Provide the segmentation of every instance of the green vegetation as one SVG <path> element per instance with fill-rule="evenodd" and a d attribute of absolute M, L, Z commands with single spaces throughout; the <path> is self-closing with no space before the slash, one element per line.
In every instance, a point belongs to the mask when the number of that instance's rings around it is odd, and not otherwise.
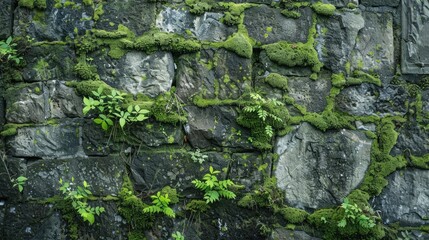
<path fill-rule="evenodd" d="M 185 0 L 186 5 L 190 8 L 190 12 L 193 14 L 200 15 L 212 9 L 212 5 L 207 2 L 208 1 L 200 0 Z"/>
<path fill-rule="evenodd" d="M 83 181 L 83 186 L 78 186 L 73 189 L 74 182 L 74 178 L 72 178 L 72 183 L 64 182 L 61 178 L 59 182 L 62 186 L 59 189 L 64 196 L 64 200 L 68 201 L 73 207 L 80 215 L 84 221 L 88 221 L 91 226 L 95 220 L 95 215 L 99 215 L 106 210 L 102 207 L 92 207 L 88 205 L 87 200 L 93 195 L 89 189 L 90 185 L 85 181 Z"/>
<path fill-rule="evenodd" d="M 202 164 L 205 162 L 208 157 L 208 156 L 200 152 L 200 149 L 196 149 L 196 151 L 194 152 L 190 152 L 191 158 L 193 161 L 193 162 L 197 163 Z"/>
<path fill-rule="evenodd" d="M 144 213 L 154 214 L 155 213 L 163 213 L 167 216 L 171 218 L 175 218 L 175 214 L 172 208 L 168 207 L 171 201 L 167 193 L 163 195 L 162 196 L 161 192 L 157 192 L 157 194 L 151 196 L 152 201 L 152 205 L 148 206 L 143 209 Z"/>
<path fill-rule="evenodd" d="M 196 188 L 204 192 L 204 198 L 207 204 L 219 201 L 221 197 L 229 199 L 235 199 L 236 196 L 234 192 L 227 189 L 234 184 L 230 179 L 224 180 L 218 180 L 217 175 L 221 172 L 217 170 L 214 170 L 211 165 L 208 173 L 204 175 L 202 181 L 197 179 L 192 181 Z"/>
<path fill-rule="evenodd" d="M 358 207 L 357 203 L 351 204 L 347 198 L 345 198 L 343 204 L 342 202 L 341 208 L 343 208 L 345 213 L 342 219 L 338 222 L 337 226 L 343 228 L 348 224 L 346 223 L 353 224 L 357 224 L 361 226 L 359 227 L 371 229 L 375 226 L 375 225 L 373 217 L 371 217 L 371 218 L 364 214 L 362 209 Z"/>
<path fill-rule="evenodd" d="M 253 49 L 251 41 L 249 38 L 241 33 L 237 33 L 232 36 L 228 38 L 225 42 L 220 45 L 222 47 L 233 52 L 242 57 L 248 58 L 252 58 L 251 57 L 253 53 Z"/>
<path fill-rule="evenodd" d="M 318 2 L 311 5 L 311 6 L 316 13 L 322 15 L 329 16 L 333 15 L 336 9 L 337 8 L 333 5 L 331 4 L 327 4 L 320 2 Z"/>
<path fill-rule="evenodd" d="M 275 73 L 271 73 L 265 78 L 265 82 L 266 82 L 273 87 L 276 88 L 288 91 L 288 78 L 282 75 Z"/>
<path fill-rule="evenodd" d="M 281 11 L 281 14 L 285 16 L 285 17 L 292 18 L 296 19 L 301 17 L 301 13 L 297 11 L 289 10 L 284 9 L 284 10 Z"/>
<path fill-rule="evenodd" d="M 91 111 L 95 111 L 98 113 L 98 117 L 94 119 L 94 123 L 101 125 L 102 129 L 106 131 L 111 127 L 114 126 L 114 120 L 118 121 L 120 127 L 123 128 L 127 122 L 140 122 L 145 120 L 148 118 L 147 115 L 149 111 L 145 109 L 141 109 L 139 105 L 129 105 L 126 110 L 121 107 L 121 105 L 124 100 L 124 94 L 114 89 L 111 90 L 110 94 L 104 94 L 104 91 L 102 87 L 99 87 L 97 91 L 92 92 L 94 99 L 91 97 L 87 98 L 85 97 L 83 98 L 84 104 L 83 112 L 86 116 L 86 114 Z"/>
<path fill-rule="evenodd" d="M 13 38 L 10 36 L 4 41 L 0 41 L 0 63 L 6 63 L 10 61 L 12 61 L 19 65 L 20 61 L 21 63 L 22 57 L 18 56 L 18 54 L 16 48 L 17 44 L 13 42 Z"/>
<path fill-rule="evenodd" d="M 43 10 L 44 9 L 47 7 L 46 0 L 19 0 L 18 3 L 19 6 L 31 9 L 33 9 L 35 8 Z"/>
<path fill-rule="evenodd" d="M 185 238 L 182 234 L 182 233 L 177 231 L 172 234 L 172 238 L 175 240 L 185 240 Z"/>
<path fill-rule="evenodd" d="M 23 191 L 23 187 L 25 183 L 25 182 L 29 179 L 23 176 L 20 176 L 15 179 L 11 179 L 12 183 L 13 183 L 13 187 L 17 187 L 20 193 L 21 192 Z"/>

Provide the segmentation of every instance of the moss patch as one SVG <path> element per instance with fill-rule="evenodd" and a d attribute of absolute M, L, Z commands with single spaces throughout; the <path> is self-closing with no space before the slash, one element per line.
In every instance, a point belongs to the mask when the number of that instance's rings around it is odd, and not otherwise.
<path fill-rule="evenodd" d="M 336 9 L 337 8 L 333 5 L 331 4 L 327 4 L 320 2 L 318 2 L 311 5 L 312 9 L 318 14 L 322 15 L 329 16 L 333 15 Z"/>
<path fill-rule="evenodd" d="M 276 88 L 284 90 L 288 90 L 288 78 L 282 75 L 275 73 L 271 73 L 265 78 L 265 82 L 266 82 L 273 87 Z"/>
<path fill-rule="evenodd" d="M 251 57 L 253 53 L 253 48 L 251 42 L 248 37 L 244 35 L 241 33 L 236 33 L 225 41 L 221 46 L 222 47 L 233 52 L 242 57 L 248 58 L 252 58 Z"/>

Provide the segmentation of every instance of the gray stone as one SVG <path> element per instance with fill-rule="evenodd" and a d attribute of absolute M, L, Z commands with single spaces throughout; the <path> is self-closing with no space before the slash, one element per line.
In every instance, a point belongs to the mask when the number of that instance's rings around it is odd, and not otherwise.
<path fill-rule="evenodd" d="M 429 74 L 429 45 L 427 40 L 429 37 L 429 24 L 428 20 L 429 16 L 429 4 L 427 1 L 409 0 L 404 0 L 402 3 L 402 55 L 401 60 L 402 72 L 406 73 L 421 74 Z"/>
<path fill-rule="evenodd" d="M 169 91 L 173 83 L 174 71 L 174 61 L 171 53 L 163 52 L 159 52 L 149 55 L 142 52 L 131 51 L 119 60 L 114 60 L 105 55 L 94 57 L 94 63 L 97 65 L 101 79 L 102 79 L 111 85 L 126 91 L 134 95 L 141 93 L 154 97 L 164 92 Z"/>
<path fill-rule="evenodd" d="M 109 195 L 118 196 L 120 190 L 122 186 L 123 173 L 125 175 L 125 167 L 119 156 L 111 156 L 103 158 L 78 158 L 59 160 L 55 159 L 49 160 L 41 160 L 28 163 L 26 175 L 28 179 L 24 188 L 24 196 L 27 198 L 46 198 L 60 194 L 59 188 L 61 185 L 59 182 L 60 178 L 65 182 L 71 183 L 74 177 L 74 187 L 81 186 L 85 180 L 90 186 L 90 191 L 96 196 L 105 196 Z"/>
<path fill-rule="evenodd" d="M 155 3 L 149 1 L 133 0 L 128 0 L 126 1 L 120 0 L 100 1 L 99 4 L 103 4 L 103 9 L 104 13 L 100 16 L 99 20 L 95 24 L 95 28 L 109 31 L 113 31 L 117 30 L 119 24 L 124 25 L 137 35 L 141 35 L 155 26 L 155 23 L 157 8 Z"/>
<path fill-rule="evenodd" d="M 392 150 L 391 154 L 396 155 L 400 155 L 406 151 L 410 153 L 415 156 L 422 156 L 429 153 L 429 143 L 427 139 L 429 139 L 429 132 L 425 130 L 421 127 L 415 122 L 408 122 L 399 130 L 399 134 L 397 142 Z"/>
<path fill-rule="evenodd" d="M 7 90 L 6 111 L 6 121 L 13 123 L 42 123 L 51 118 L 63 118 L 67 117 L 72 118 L 82 116 L 82 102 L 81 97 L 77 96 L 73 88 L 68 87 L 62 82 L 54 80 L 55 81 L 40 82 L 28 84 L 21 88 L 20 87 L 12 88 Z"/>
<path fill-rule="evenodd" d="M 154 121 L 147 121 L 143 124 L 135 124 L 129 127 L 126 131 L 126 133 L 130 139 L 133 139 L 137 146 L 143 144 L 147 146 L 152 147 L 159 147 L 163 145 L 183 145 L 185 135 L 182 129 L 182 126 L 178 125 L 166 124 Z"/>
<path fill-rule="evenodd" d="M 270 240 L 321 240 L 320 238 L 316 238 L 309 235 L 306 232 L 302 231 L 298 231 L 288 230 L 284 228 L 277 228 L 272 231 L 271 236 L 267 239 Z"/>
<path fill-rule="evenodd" d="M 365 137 L 361 132 L 348 130 L 331 131 L 324 133 L 316 129 L 307 123 L 303 123 L 290 133 L 283 137 L 277 139 L 275 147 L 275 151 L 279 156 L 278 164 L 275 168 L 275 175 L 278 181 L 278 187 L 285 191 L 287 204 L 294 207 L 312 210 L 324 207 L 331 207 L 337 205 L 354 189 L 360 184 L 363 179 L 370 162 L 370 158 L 371 140 Z"/>
<path fill-rule="evenodd" d="M 331 82 L 329 78 L 320 78 L 316 81 L 310 79 L 306 77 L 288 77 L 288 84 L 289 90 L 288 95 L 295 99 L 296 103 L 297 103 L 305 107 L 308 111 L 313 112 L 322 112 L 325 108 L 327 104 L 326 99 L 329 95 L 331 86 Z"/>
<path fill-rule="evenodd" d="M 369 84 L 362 84 L 360 85 L 346 88 L 342 90 L 335 100 L 337 109 L 352 115 L 365 116 L 373 115 L 384 116 L 387 114 L 394 115 L 404 115 L 406 112 L 406 105 L 407 93 L 401 86 L 388 85 L 382 88 L 377 88 Z"/>
<path fill-rule="evenodd" d="M 422 100 L 423 104 L 422 109 L 423 112 L 428 113 L 429 111 L 429 90 L 424 90 L 426 91 L 422 91 Z"/>
<path fill-rule="evenodd" d="M 100 126 L 94 123 L 92 119 L 86 119 L 82 127 L 82 146 L 84 151 L 87 156 L 107 156 L 111 151 L 111 145 L 113 145 L 113 141 L 108 141 L 110 140 L 110 136 L 109 132 L 104 131 Z"/>
<path fill-rule="evenodd" d="M 365 21 L 365 26 L 359 31 L 354 48 L 351 54 L 350 61 L 352 69 L 358 69 L 370 72 L 374 72 L 385 75 L 393 75 L 395 70 L 396 64 L 394 60 L 394 48 L 393 25 L 393 17 L 391 13 L 383 13 L 363 12 L 362 15 Z"/>
<path fill-rule="evenodd" d="M 180 34 L 187 36 L 191 35 L 200 40 L 217 42 L 226 40 L 226 38 L 237 30 L 237 27 L 229 27 L 220 22 L 220 20 L 224 14 L 207 12 L 200 16 L 193 15 L 188 11 L 167 7 L 157 15 L 156 26 L 162 31 Z"/>
<path fill-rule="evenodd" d="M 65 158 L 83 155 L 83 153 L 80 141 L 81 129 L 80 124 L 75 122 L 68 121 L 57 124 L 30 127 L 25 127 L 17 129 L 17 134 L 9 139 L 7 143 L 9 148 L 10 153 L 12 156 L 21 157 L 44 158 L 48 159 L 55 158 Z"/>
<path fill-rule="evenodd" d="M 229 179 L 233 180 L 234 183 L 239 184 L 246 186 L 246 189 L 250 191 L 255 184 L 259 182 L 263 179 L 264 174 L 269 175 L 272 163 L 271 159 L 262 157 L 259 153 L 232 153 L 230 163 L 229 165 L 230 169 L 228 177 Z"/>
<path fill-rule="evenodd" d="M 90 6 L 86 6 L 80 2 L 75 2 L 76 6 L 75 7 L 71 6 L 58 8 L 54 7 L 55 1 L 47 1 L 47 9 L 36 11 L 21 7 L 18 7 L 15 12 L 14 19 L 14 36 L 31 37 L 38 41 L 65 41 L 66 37 L 75 38 L 77 33 L 79 35 L 84 35 L 86 30 L 91 29 L 94 24 L 92 17 L 94 14 L 94 9 Z"/>
<path fill-rule="evenodd" d="M 0 29 L 0 40 L 3 40 L 10 36 L 12 32 L 12 23 L 13 21 L 12 16 L 13 12 L 12 7 L 12 0 L 4 0 L 0 2 L 0 26 L 2 26 Z"/>
<path fill-rule="evenodd" d="M 192 106 L 185 107 L 185 109 L 188 113 L 188 122 L 185 126 L 185 130 L 189 143 L 195 148 L 201 148 L 199 149 L 218 147 L 226 147 L 238 149 L 254 149 L 247 139 L 251 135 L 247 129 L 243 129 L 236 123 L 237 113 L 233 107 L 222 107 L 216 106 L 204 108 L 200 108 Z"/>
<path fill-rule="evenodd" d="M 306 8 L 300 11 L 302 15 L 300 18 L 296 19 L 287 18 L 281 14 L 279 9 L 271 8 L 265 5 L 262 5 L 250 8 L 245 11 L 244 23 L 248 32 L 250 37 L 263 44 L 268 44 L 280 41 L 297 42 L 306 42 L 307 40 L 309 30 L 311 26 L 312 13 L 310 9 Z"/>
<path fill-rule="evenodd" d="M 19 192 L 17 187 L 13 187 L 11 180 L 15 179 L 20 176 L 24 176 L 26 168 L 26 161 L 23 159 L 8 157 L 3 153 L 1 153 L 0 166 L 0 199 L 12 199 L 13 201 L 17 201 L 21 200 L 22 196 Z"/>
<path fill-rule="evenodd" d="M 335 72 L 345 71 L 345 66 L 349 59 L 352 50 L 356 43 L 358 32 L 363 28 L 365 23 L 364 19 L 359 11 L 345 11 L 328 18 L 321 18 L 317 26 L 318 35 L 316 48 L 319 53 L 319 57 L 325 67 Z M 326 52 L 321 50 L 325 47 Z"/>
<path fill-rule="evenodd" d="M 380 195 L 376 197 L 374 203 L 372 204 L 374 209 L 381 211 L 381 217 L 384 223 L 387 224 L 398 222 L 402 225 L 409 226 L 421 226 L 429 224 L 429 190 L 426 185 L 429 181 L 429 171 L 417 169 L 407 169 L 405 170 L 397 171 L 388 177 L 389 184 Z"/>
<path fill-rule="evenodd" d="M 148 191 L 155 192 L 160 190 L 164 187 L 168 185 L 173 187 L 183 194 L 195 192 L 195 188 L 191 182 L 195 179 L 201 179 L 209 170 L 209 166 L 211 166 L 218 171 L 228 166 L 228 161 L 224 159 L 221 153 L 215 152 L 203 152 L 209 157 L 201 164 L 192 161 L 190 153 L 183 151 L 170 149 L 165 151 L 140 151 L 136 157 L 132 159 L 131 168 L 131 172 L 136 185 L 136 188 L 143 191 Z M 224 175 L 223 173 L 217 177 L 222 179 Z"/>
<path fill-rule="evenodd" d="M 204 98 L 235 99 L 239 98 L 245 91 L 251 88 L 252 60 L 240 57 L 238 55 L 222 49 L 216 50 L 203 50 L 200 54 L 200 58 L 198 59 L 198 54 L 192 54 L 180 56 L 178 63 L 178 68 L 176 76 L 177 95 L 185 102 L 189 102 L 194 95 L 201 93 Z"/>
<path fill-rule="evenodd" d="M 34 203 L 22 203 L 20 204 L 6 205 L 5 214 L 4 228 L 2 232 L 2 239 L 8 240 L 17 239 L 27 239 L 31 240 L 46 239 L 62 239 L 66 234 L 65 230 L 66 228 L 65 224 L 62 220 L 60 214 L 54 211 L 53 205 L 46 205 Z"/>
<path fill-rule="evenodd" d="M 357 130 L 371 131 L 374 132 L 376 131 L 376 125 L 373 123 L 369 123 L 365 124 L 361 121 L 356 121 L 355 124 Z"/>
<path fill-rule="evenodd" d="M 400 0 L 361 0 L 361 4 L 362 4 L 366 6 L 386 6 L 395 7 L 399 6 Z"/>
<path fill-rule="evenodd" d="M 24 60 L 26 63 L 25 67 L 21 70 L 23 79 L 28 82 L 44 81 L 57 79 L 64 80 L 72 80 L 76 79 L 74 71 L 74 67 L 76 56 L 74 50 L 68 46 L 60 45 L 51 45 L 47 44 L 47 45 L 34 46 L 27 50 L 23 56 Z"/>

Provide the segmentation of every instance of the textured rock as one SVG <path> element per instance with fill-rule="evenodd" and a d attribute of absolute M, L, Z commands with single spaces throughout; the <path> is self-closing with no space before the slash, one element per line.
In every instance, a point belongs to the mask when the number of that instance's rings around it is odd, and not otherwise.
<path fill-rule="evenodd" d="M 422 100 L 423 104 L 422 108 L 423 112 L 429 112 L 429 90 L 426 90 L 422 92 Z"/>
<path fill-rule="evenodd" d="M 14 36 L 30 37 L 40 41 L 61 41 L 66 40 L 66 37 L 75 38 L 75 34 L 84 35 L 86 30 L 91 29 L 94 24 L 92 17 L 94 15 L 94 11 L 92 7 L 83 5 L 81 2 L 76 2 L 76 7 L 71 6 L 58 8 L 54 7 L 55 2 L 50 0 L 46 2 L 48 7 L 44 10 L 36 11 L 22 7 L 18 7 L 15 12 L 14 23 Z"/>
<path fill-rule="evenodd" d="M 383 13 L 363 12 L 362 15 L 365 21 L 365 26 L 359 31 L 355 46 L 350 59 L 351 65 L 353 69 L 360 69 L 366 71 L 373 71 L 378 73 L 382 73 L 386 75 L 393 75 L 395 67 L 394 54 L 393 23 L 393 18 L 391 13 Z"/>
<path fill-rule="evenodd" d="M 67 158 L 82 155 L 83 153 L 80 142 L 81 128 L 78 123 L 72 122 L 64 122 L 58 124 L 30 127 L 19 128 L 16 135 L 10 138 L 7 143 L 9 148 L 9 152 L 12 156 L 23 157 L 44 158 L 48 159 L 55 158 Z"/>
<path fill-rule="evenodd" d="M 12 14 L 13 14 L 12 7 L 12 0 L 4 0 L 0 2 L 0 25 L 2 26 L 0 30 L 0 40 L 1 40 L 5 39 L 11 35 L 12 31 L 12 21 L 13 23 Z"/>
<path fill-rule="evenodd" d="M 399 5 L 400 1 L 401 0 L 361 0 L 361 4 L 365 5 L 366 6 L 386 6 L 397 7 Z"/>
<path fill-rule="evenodd" d="M 289 67 L 277 64 L 269 59 L 268 56 L 265 51 L 262 51 L 260 55 L 259 56 L 260 62 L 262 63 L 264 71 L 269 72 L 279 73 L 279 74 L 287 76 L 305 76 L 309 77 L 312 73 L 311 69 L 308 67 L 298 67 L 300 66 L 293 67 Z"/>
<path fill-rule="evenodd" d="M 161 11 L 158 15 L 156 21 L 156 26 L 162 31 L 175 33 L 183 35 L 190 35 L 195 37 L 200 40 L 209 41 L 213 41 L 217 42 L 226 40 L 227 37 L 236 31 L 237 27 L 229 27 L 220 22 L 220 20 L 224 15 L 220 13 L 215 13 L 205 12 L 202 16 L 197 16 L 193 15 L 187 11 L 182 10 L 178 9 L 173 9 L 168 7 Z"/>
<path fill-rule="evenodd" d="M 30 82 L 52 80 L 56 79 L 63 80 L 77 79 L 74 72 L 74 62 L 76 58 L 74 50 L 68 46 L 57 44 L 59 45 L 47 45 L 33 46 L 22 56 L 27 64 L 21 71 L 24 80 Z"/>
<path fill-rule="evenodd" d="M 104 55 L 95 58 L 94 62 L 98 67 L 101 79 L 112 85 L 135 95 L 139 93 L 143 93 L 153 97 L 169 90 L 172 84 L 174 75 L 174 63 L 172 53 L 159 52 L 149 55 L 142 52 L 132 51 L 119 60 L 113 60 Z"/>
<path fill-rule="evenodd" d="M 8 122 L 17 123 L 40 123 L 44 122 L 48 119 L 53 118 L 78 117 L 82 116 L 82 102 L 81 97 L 77 96 L 73 88 L 65 86 L 63 82 L 57 81 L 48 81 L 46 82 L 39 82 L 26 85 L 23 87 L 12 88 L 7 90 L 6 111 L 6 118 Z"/>
<path fill-rule="evenodd" d="M 265 5 L 262 5 L 245 10 L 245 14 L 244 23 L 248 32 L 250 37 L 263 44 L 273 43 L 278 41 L 299 42 L 306 42 L 307 40 L 309 29 L 311 25 L 311 10 L 307 8 L 300 10 L 302 15 L 300 18 L 296 19 L 287 18 L 281 14 L 279 9 L 271 8 Z"/>
<path fill-rule="evenodd" d="M 327 104 L 326 99 L 329 94 L 331 86 L 331 81 L 327 78 L 321 78 L 316 81 L 303 77 L 288 77 L 288 86 L 289 90 L 288 95 L 295 99 L 296 103 L 304 106 L 308 111 L 313 112 L 322 112 L 325 108 Z"/>
<path fill-rule="evenodd" d="M 75 186 L 82 186 L 84 179 L 90 186 L 90 190 L 95 196 L 118 195 L 122 185 L 122 181 L 125 170 L 123 163 L 119 157 L 111 156 L 104 158 L 78 158 L 59 160 L 41 160 L 29 163 L 27 167 L 26 176 L 28 179 L 24 188 L 24 196 L 28 198 L 46 198 L 60 194 L 59 187 L 61 186 L 59 182 L 60 178 L 69 183 L 73 177 Z"/>
<path fill-rule="evenodd" d="M 171 124 L 165 124 L 153 121 L 149 122 L 148 121 L 143 124 L 138 124 L 130 126 L 129 133 L 127 132 L 128 137 L 134 140 L 138 145 L 143 144 L 150 147 L 159 147 L 163 145 L 183 145 L 185 136 L 181 125 L 176 126 Z"/>
<path fill-rule="evenodd" d="M 275 175 L 278 180 L 278 186 L 286 192 L 286 201 L 290 206 L 307 209 L 315 209 L 323 207 L 330 207 L 338 204 L 354 189 L 359 185 L 363 178 L 370 162 L 370 156 L 371 140 L 367 139 L 364 134 L 357 131 L 344 130 L 323 133 L 313 127 L 307 123 L 303 123 L 290 133 L 281 138 L 277 139 L 275 151 L 279 156 L 278 164 L 275 169 Z"/>
<path fill-rule="evenodd" d="M 140 190 L 155 192 L 160 190 L 167 185 L 174 187 L 180 192 L 185 193 L 190 191 L 195 192 L 193 187 L 192 180 L 197 179 L 201 179 L 209 170 L 209 166 L 213 166 L 214 169 L 221 170 L 227 167 L 228 161 L 224 159 L 221 153 L 213 152 L 204 152 L 208 157 L 201 165 L 192 161 L 190 153 L 182 151 L 167 150 L 169 151 L 157 151 L 153 152 L 149 151 L 140 151 L 136 157 L 132 159 L 131 168 L 131 172 L 137 188 Z M 221 179 L 224 174 L 217 176 Z"/>
<path fill-rule="evenodd" d="M 320 240 L 320 238 L 316 238 L 309 235 L 303 231 L 295 231 L 289 230 L 282 228 L 277 228 L 276 230 L 275 228 L 268 239 L 269 240 Z"/>
<path fill-rule="evenodd" d="M 82 144 L 84 152 L 88 156 L 107 156 L 110 152 L 110 148 L 113 143 L 112 141 L 109 141 L 109 133 L 103 130 L 100 126 L 95 124 L 92 120 L 85 120 L 85 121 L 82 127 Z"/>
<path fill-rule="evenodd" d="M 422 156 L 429 153 L 429 144 L 427 139 L 429 139 L 429 132 L 423 129 L 415 122 L 409 122 L 404 125 L 399 131 L 399 135 L 396 144 L 392 150 L 391 154 L 396 155 L 401 155 L 405 151 L 409 151 L 412 155 L 417 156 Z"/>
<path fill-rule="evenodd" d="M 388 176 L 389 184 L 380 195 L 376 197 L 372 207 L 376 210 L 380 210 L 382 219 L 385 224 L 388 224 L 398 222 L 402 225 L 411 226 L 420 226 L 429 224 L 429 190 L 426 185 L 429 181 L 429 175 L 427 170 L 411 169 L 394 172 L 389 178 Z"/>
<path fill-rule="evenodd" d="M 107 1 L 100 2 L 103 4 L 103 14 L 99 16 L 99 20 L 95 24 L 96 29 L 103 29 L 108 31 L 112 31 L 117 30 L 118 25 L 121 24 L 125 26 L 138 35 L 141 35 L 145 32 L 151 29 L 155 24 L 156 13 L 157 11 L 155 3 L 151 3 L 150 1 L 132 0 L 122 1 L 124 0 L 111 0 Z"/>
<path fill-rule="evenodd" d="M 251 59 L 242 58 L 235 54 L 222 49 L 216 51 L 212 50 L 203 50 L 200 54 L 200 58 L 198 59 L 198 54 L 185 55 L 179 58 L 178 64 L 178 68 L 176 76 L 177 94 L 179 98 L 186 102 L 198 93 L 202 93 L 204 98 L 236 99 L 242 95 L 245 91 L 251 87 L 251 83 L 252 63 Z"/>
<path fill-rule="evenodd" d="M 195 148 L 202 148 L 200 149 L 216 147 L 229 147 L 239 149 L 253 149 L 251 145 L 248 141 L 249 133 L 247 129 L 243 129 L 236 123 L 237 113 L 233 107 L 220 107 L 216 106 L 204 108 L 200 108 L 192 106 L 185 107 L 185 109 L 188 113 L 188 122 L 185 126 L 185 130 L 189 143 Z"/>
<path fill-rule="evenodd" d="M 397 115 L 404 115 L 406 112 L 406 104 L 407 92 L 401 87 L 392 85 L 388 85 L 383 88 L 375 88 L 374 86 L 367 84 L 363 84 L 361 85 L 345 88 L 335 99 L 337 109 L 341 111 L 346 112 L 352 115 L 364 116 L 367 115 L 374 115 L 385 116 L 386 114 Z"/>
<path fill-rule="evenodd" d="M 241 184 L 245 186 L 249 190 L 251 190 L 255 183 L 260 182 L 263 178 L 264 173 L 269 174 L 271 167 L 271 163 L 270 159 L 263 158 L 260 154 L 256 153 L 235 153 L 231 155 L 230 165 L 229 163 L 230 170 L 228 178 L 232 180 L 237 184 Z"/>
<path fill-rule="evenodd" d="M 22 195 L 18 191 L 17 187 L 13 187 L 13 183 L 11 182 L 11 178 L 14 179 L 24 174 L 26 166 L 26 162 L 24 159 L 20 159 L 9 157 L 3 155 L 1 156 L 0 173 L 0 199 L 6 199 L 8 198 L 16 200 L 20 200 Z M 0 208 L 2 203 L 0 200 Z M 0 225 L 1 227 L 1 220 Z"/>

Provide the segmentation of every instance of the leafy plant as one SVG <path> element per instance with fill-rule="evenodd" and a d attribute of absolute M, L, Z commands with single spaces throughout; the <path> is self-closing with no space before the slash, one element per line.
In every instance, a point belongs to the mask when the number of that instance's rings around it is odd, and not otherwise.
<path fill-rule="evenodd" d="M 0 41 L 0 62 L 4 62 L 13 61 L 17 64 L 19 64 L 22 59 L 22 57 L 19 57 L 16 49 L 14 48 L 18 45 L 17 44 L 12 42 L 13 40 L 14 39 L 10 36 L 4 41 Z"/>
<path fill-rule="evenodd" d="M 172 238 L 176 240 L 185 240 L 184 234 L 183 236 L 182 233 L 178 231 L 177 231 L 172 234 Z"/>
<path fill-rule="evenodd" d="M 208 158 L 208 156 L 200 152 L 200 149 L 198 149 L 194 152 L 190 152 L 191 158 L 193 161 L 197 163 L 197 162 L 201 164 Z"/>
<path fill-rule="evenodd" d="M 365 229 L 369 229 L 374 227 L 376 225 L 373 219 L 369 217 L 364 214 L 362 209 L 356 204 L 351 204 L 347 198 L 345 198 L 343 204 L 342 202 L 341 208 L 343 208 L 345 213 L 344 217 L 338 222 L 337 226 L 340 227 L 344 228 L 347 224 L 348 222 L 354 224 L 359 224 L 359 226 Z"/>
<path fill-rule="evenodd" d="M 95 220 L 95 215 L 99 215 L 105 211 L 104 207 L 95 206 L 97 207 L 92 207 L 88 205 L 87 200 L 93 195 L 89 189 L 90 185 L 85 181 L 83 181 L 83 186 L 78 186 L 74 190 L 72 187 L 74 184 L 74 178 L 72 178 L 72 183 L 64 182 L 61 178 L 59 182 L 62 186 L 58 189 L 65 195 L 64 199 L 70 201 L 73 207 L 80 215 L 84 221 L 88 221 L 92 225 Z"/>
<path fill-rule="evenodd" d="M 13 187 L 18 187 L 19 192 L 22 192 L 23 190 L 23 186 L 28 179 L 27 178 L 23 176 L 19 176 L 18 178 L 14 179 L 11 180 L 13 184 Z"/>
<path fill-rule="evenodd" d="M 265 127 L 264 126 L 265 133 L 267 136 L 272 137 L 274 133 L 273 127 L 270 125 L 268 120 L 269 120 L 280 123 L 284 121 L 281 118 L 267 110 L 264 106 L 268 104 L 272 104 L 274 106 L 281 106 L 284 104 L 274 99 L 264 99 L 260 94 L 256 93 L 250 93 L 250 96 L 252 100 L 252 104 L 248 105 L 243 108 L 243 111 L 249 113 L 256 113 L 259 119 L 264 123 Z"/>
<path fill-rule="evenodd" d="M 149 111 L 145 109 L 141 109 L 139 105 L 129 105 L 126 110 L 122 106 L 124 99 L 125 94 L 113 89 L 110 92 L 110 94 L 105 94 L 104 89 L 100 86 L 97 91 L 91 91 L 95 98 L 89 97 L 90 98 L 83 97 L 84 104 L 83 113 L 86 115 L 89 111 L 94 111 L 98 113 L 98 117 L 94 119 L 94 123 L 101 125 L 102 129 L 106 131 L 115 124 L 116 120 L 118 124 L 123 129 L 127 122 L 134 122 L 143 121 L 148 118 L 147 115 Z"/>
<path fill-rule="evenodd" d="M 162 196 L 161 192 L 157 192 L 157 194 L 151 196 L 153 205 L 144 208 L 143 211 L 146 213 L 154 214 L 155 213 L 163 213 L 169 217 L 171 218 L 175 218 L 175 214 L 172 208 L 168 207 L 171 201 L 167 193 L 163 195 Z"/>
<path fill-rule="evenodd" d="M 217 170 L 214 170 L 212 166 L 209 167 L 209 173 L 205 174 L 202 180 L 203 181 L 196 179 L 192 181 L 196 188 L 201 190 L 205 192 L 204 197 L 207 203 L 212 203 L 218 201 L 222 197 L 229 199 L 235 199 L 236 195 L 232 191 L 228 190 L 228 187 L 234 185 L 234 184 L 230 179 L 219 181 L 216 175 L 217 175 L 221 172 Z"/>

